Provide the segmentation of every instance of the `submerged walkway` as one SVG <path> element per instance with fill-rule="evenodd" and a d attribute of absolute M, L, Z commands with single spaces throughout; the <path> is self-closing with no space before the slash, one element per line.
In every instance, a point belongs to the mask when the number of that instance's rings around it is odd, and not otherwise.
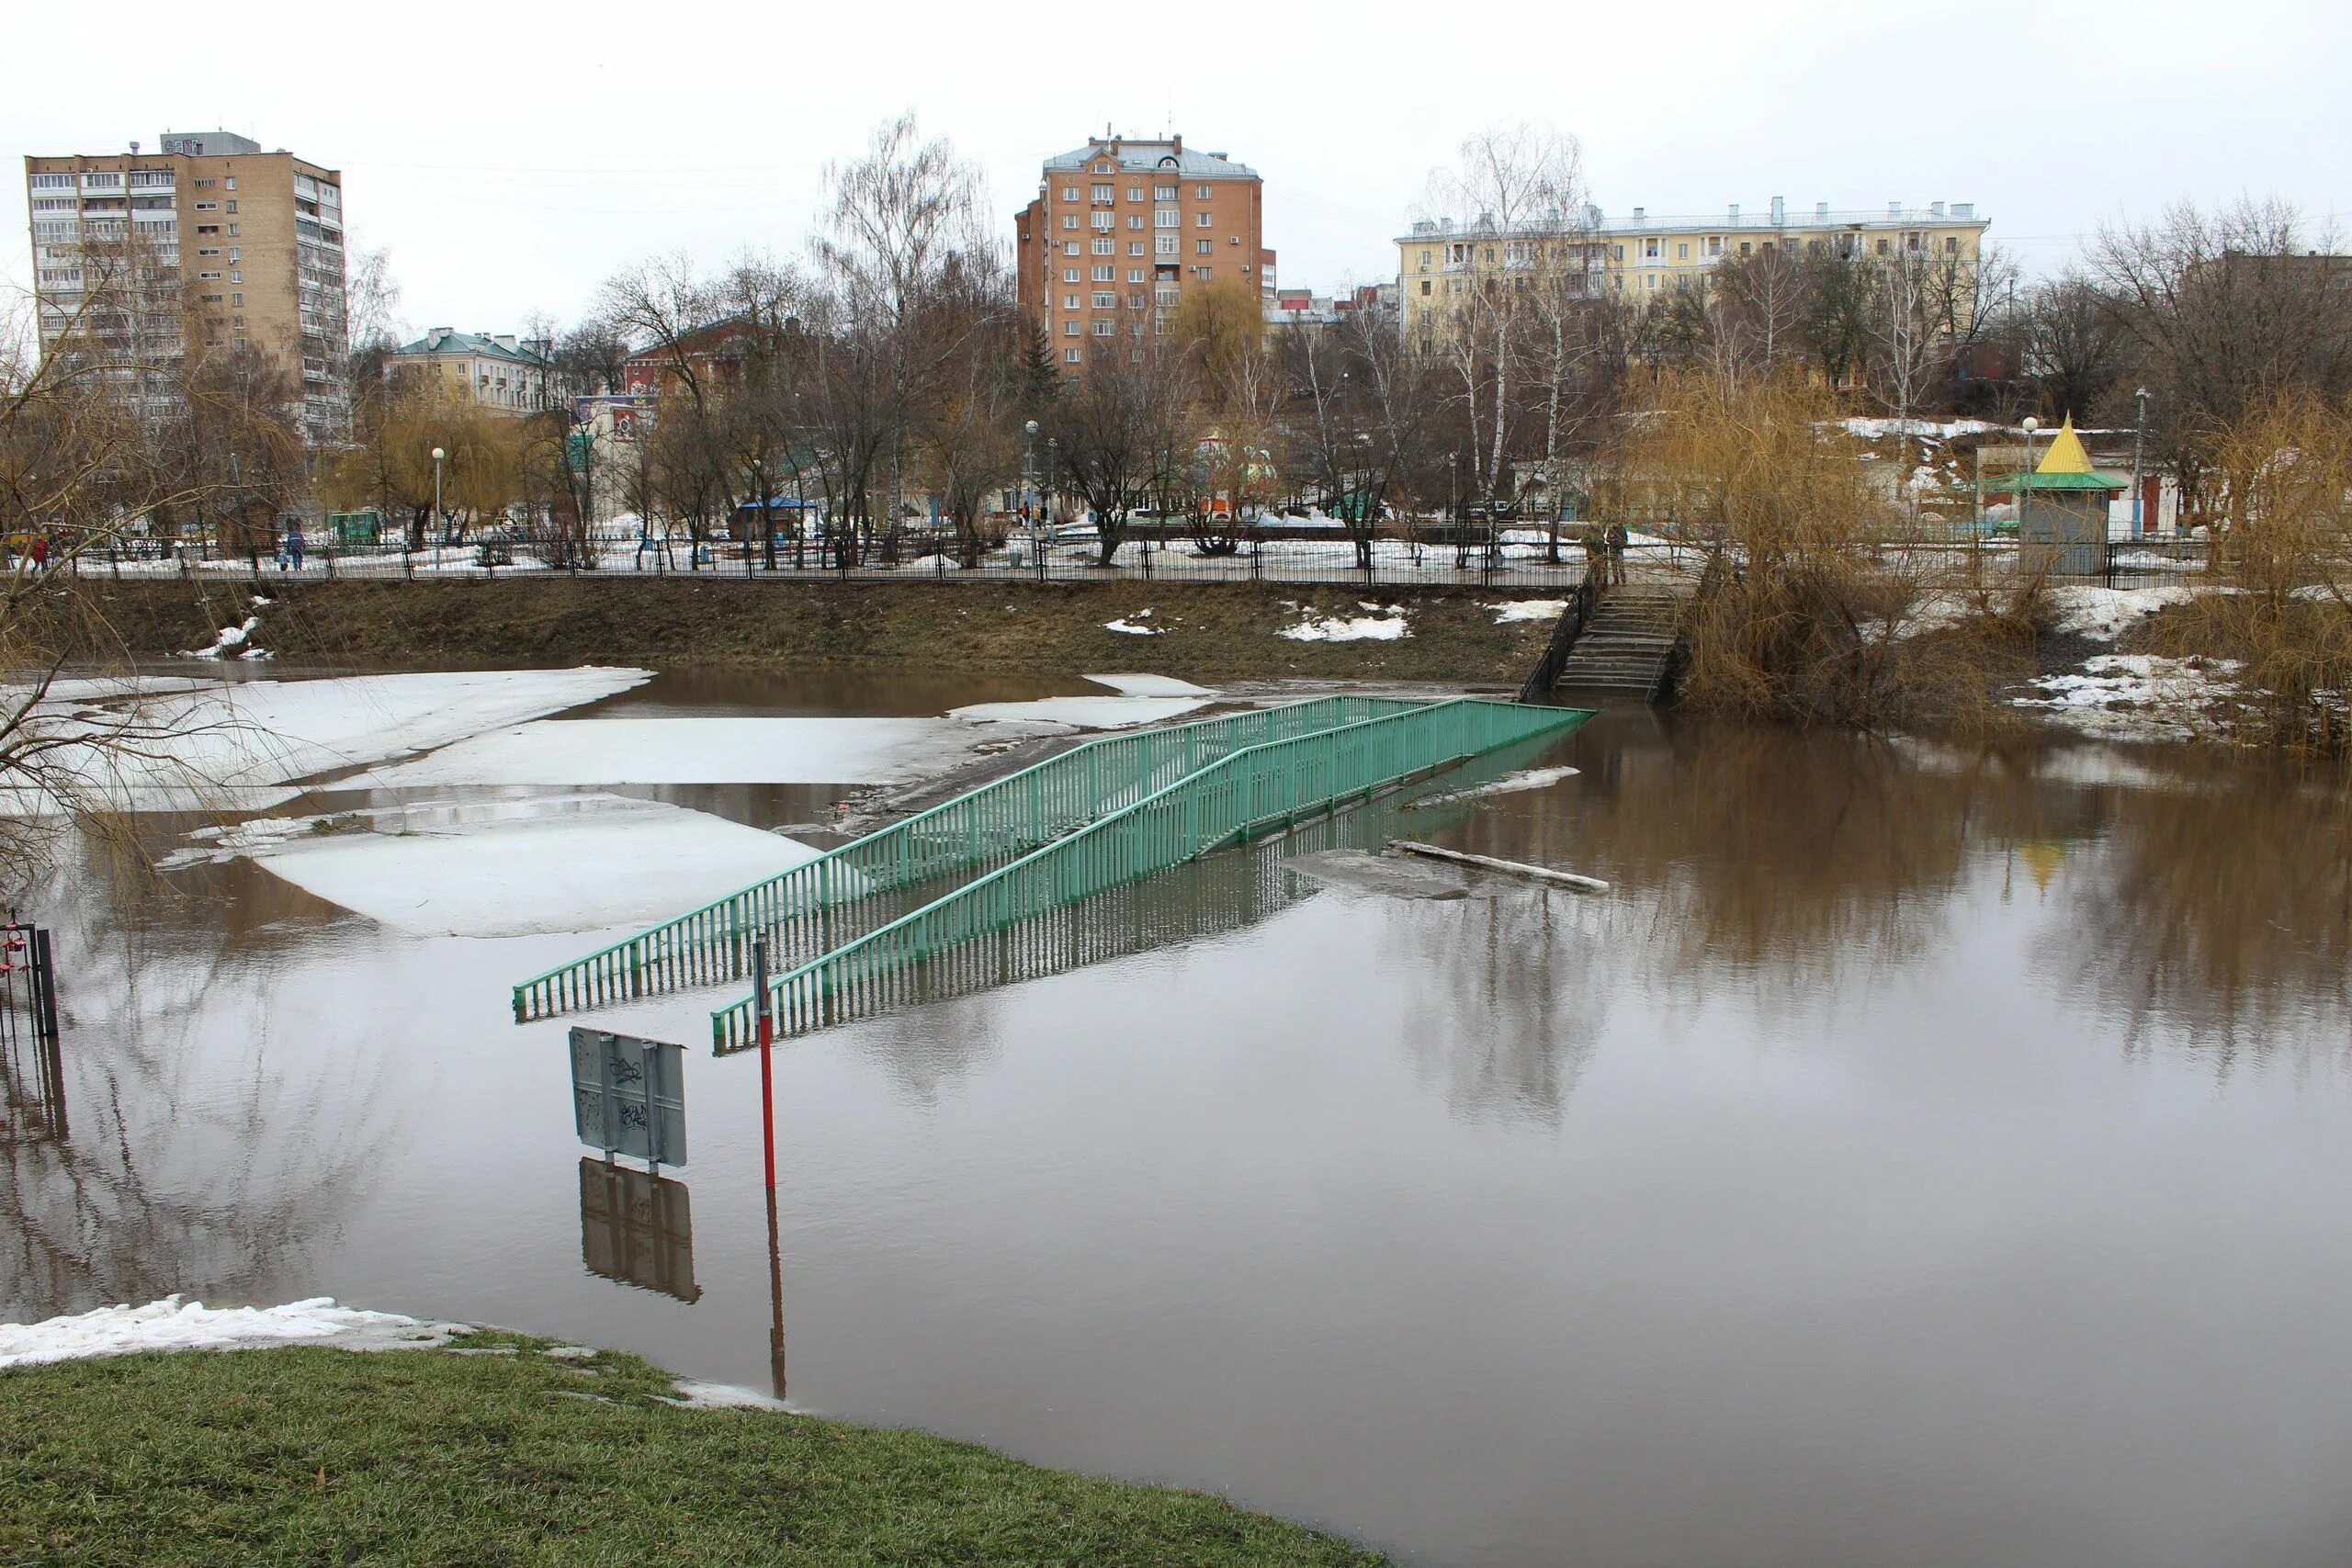
<path fill-rule="evenodd" d="M 1284 828 L 1480 753 L 1581 723 L 1590 712 L 1464 698 L 1421 705 L 1245 746 L 1189 771 L 1118 809 L 993 868 L 919 908 L 778 975 L 768 996 L 775 1033 L 792 1035 L 888 1010 L 945 988 L 967 989 L 1004 970 L 1003 955 L 979 941 L 1046 912 L 1065 908 L 1253 835 Z M 747 998 L 711 1015 L 715 1051 L 738 1050 L 756 1040 L 756 998 Z"/>
<path fill-rule="evenodd" d="M 952 890 L 962 880 L 1015 860 L 1242 749 L 1426 705 L 1401 699 L 1340 695 L 1092 739 L 920 812 L 794 867 L 526 981 L 513 989 L 516 1022 L 750 976 L 752 938 L 765 934 L 776 973 L 808 963 Z"/>

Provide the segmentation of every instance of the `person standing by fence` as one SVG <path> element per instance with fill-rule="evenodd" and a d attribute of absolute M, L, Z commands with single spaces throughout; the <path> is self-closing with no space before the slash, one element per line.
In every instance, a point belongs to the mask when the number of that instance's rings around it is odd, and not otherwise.
<path fill-rule="evenodd" d="M 1628 543 L 1628 532 L 1622 521 L 1610 523 L 1606 538 L 1609 573 L 1608 581 L 1611 585 L 1623 585 L 1626 580 L 1626 554 Z"/>

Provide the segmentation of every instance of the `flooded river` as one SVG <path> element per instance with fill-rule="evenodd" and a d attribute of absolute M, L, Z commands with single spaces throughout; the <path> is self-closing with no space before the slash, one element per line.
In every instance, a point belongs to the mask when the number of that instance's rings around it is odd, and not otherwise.
<path fill-rule="evenodd" d="M 755 1059 L 707 1055 L 709 992 L 632 1008 L 626 1027 L 685 1043 L 691 1163 L 658 1182 L 584 1156 L 572 1136 L 563 1021 L 514 1026 L 508 987 L 589 946 L 580 936 L 420 937 L 345 910 L 240 859 L 174 872 L 144 891 L 85 845 L 36 901 L 61 931 L 62 1105 L 15 1051 L 0 1213 L 0 1317 L 26 1318 L 181 1291 L 216 1302 L 313 1296 L 607 1344 L 832 1416 L 928 1428 L 1059 1466 L 1204 1487 L 1431 1564 L 2324 1563 L 2352 1555 L 2352 817 L 2338 788 L 2243 763 L 2089 745 L 1997 753 L 1611 715 L 1501 765 L 1579 769 L 1543 787 L 1410 811 L 1392 802 L 1281 847 L 1218 857 L 1103 902 L 1091 936 L 1023 982 L 844 1026 L 779 1050 L 775 1250 L 760 1179 Z M 1083 689 L 1078 683 L 665 677 L 572 716 L 909 715 Z M 1346 852 L 1394 833 L 1608 878 L 1596 897 L 1434 869 L 1399 880 Z M 821 819 L 847 788 L 804 782 L 635 790 L 762 829 Z M 160 851 L 193 824 L 158 815 L 141 828 Z M 349 789 L 284 809 L 343 810 Z"/>

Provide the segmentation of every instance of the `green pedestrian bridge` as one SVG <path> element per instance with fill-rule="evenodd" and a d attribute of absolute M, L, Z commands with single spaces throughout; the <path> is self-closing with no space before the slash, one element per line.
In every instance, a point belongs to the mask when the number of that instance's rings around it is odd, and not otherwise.
<path fill-rule="evenodd" d="M 753 937 L 767 938 L 775 1032 L 789 1036 L 889 1010 L 945 987 L 963 990 L 1005 966 L 989 938 L 1251 837 L 1282 830 L 1464 760 L 1580 724 L 1589 711 L 1465 698 L 1437 702 L 1339 695 L 1092 739 L 520 984 L 513 992 L 517 1023 L 750 976 Z M 751 997 L 712 1014 L 714 1046 L 723 1053 L 752 1043 L 756 1022 Z"/>

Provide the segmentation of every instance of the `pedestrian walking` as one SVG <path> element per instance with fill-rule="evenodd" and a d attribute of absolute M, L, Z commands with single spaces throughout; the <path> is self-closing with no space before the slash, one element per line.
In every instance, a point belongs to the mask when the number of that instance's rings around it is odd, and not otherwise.
<path fill-rule="evenodd" d="M 1606 585 L 1607 578 L 1606 552 L 1608 547 L 1605 529 L 1596 521 L 1587 525 L 1582 533 L 1582 544 L 1586 558 L 1586 583 L 1598 587 Z"/>
<path fill-rule="evenodd" d="M 292 570 L 302 570 L 305 550 L 305 538 L 300 526 L 297 524 L 289 527 L 286 538 L 286 555 Z"/>
<path fill-rule="evenodd" d="M 1628 541 L 1627 530 L 1622 521 L 1612 523 L 1609 525 L 1606 541 L 1609 562 L 1609 581 L 1611 585 L 1623 585 L 1626 580 L 1626 552 Z"/>

